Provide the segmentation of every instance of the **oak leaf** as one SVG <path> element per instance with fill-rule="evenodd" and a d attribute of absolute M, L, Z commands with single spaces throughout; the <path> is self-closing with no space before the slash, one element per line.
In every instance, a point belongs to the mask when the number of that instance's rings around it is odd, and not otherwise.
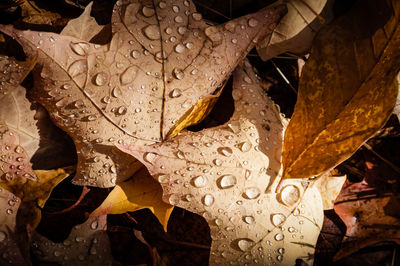
<path fill-rule="evenodd" d="M 55 243 L 36 232 L 34 232 L 32 239 L 32 252 L 37 261 L 47 264 L 48 263 L 57 263 L 57 265 L 80 265 L 84 266 L 89 265 L 103 265 L 107 266 L 114 265 L 119 265 L 112 257 L 109 239 L 106 231 L 107 227 L 107 223 L 106 215 L 96 217 L 92 217 L 82 224 L 75 226 L 67 238 L 61 243 Z"/>
<path fill-rule="evenodd" d="M 288 12 L 281 20 L 274 30 L 257 44 L 257 51 L 260 57 L 265 61 L 285 52 L 289 52 L 298 54 L 302 54 L 309 50 L 310 47 L 315 36 L 325 23 L 329 23 L 333 18 L 333 0 L 291 0 L 286 3 L 288 8 Z"/>
<path fill-rule="evenodd" d="M 199 100 L 213 93 L 228 76 L 238 63 L 254 46 L 258 39 L 271 31 L 285 10 L 282 6 L 265 9 L 253 14 L 239 18 L 218 26 L 209 26 L 196 11 L 192 2 L 187 0 L 175 1 L 125 1 L 117 2 L 113 11 L 112 24 L 113 37 L 109 44 L 103 45 L 94 44 L 77 38 L 45 32 L 21 31 L 5 27 L 0 29 L 18 40 L 28 55 L 38 53 L 38 62 L 35 73 L 35 89 L 32 95 L 48 110 L 54 121 L 74 139 L 78 154 L 77 174 L 74 179 L 74 184 L 109 187 L 129 177 L 134 172 L 129 168 L 133 162 L 127 155 L 111 148 L 116 143 L 131 142 L 140 145 L 153 143 L 168 138 L 181 117 Z"/>
<path fill-rule="evenodd" d="M 0 218 L 0 264 L 8 266 L 9 265 L 28 265 L 24 259 L 22 255 L 18 246 L 18 241 L 16 237 L 16 220 L 17 212 L 21 202 L 20 199 L 10 192 L 4 189 L 0 188 L 0 207 L 1 211 Z"/>
<path fill-rule="evenodd" d="M 400 64 L 400 53 L 398 48 L 400 41 L 399 13 L 400 9 L 398 1 L 360 1 L 348 14 L 340 18 L 329 26 L 321 30 L 314 41 L 311 55 L 304 68 L 300 80 L 298 97 L 294 112 L 285 135 L 285 140 L 283 150 L 283 178 L 307 178 L 330 169 L 347 159 L 366 141 L 376 133 L 386 122 L 395 104 L 398 89 L 395 80 Z M 378 24 L 368 23 L 372 20 Z"/>
<path fill-rule="evenodd" d="M 153 212 L 163 226 L 164 230 L 167 231 L 167 227 L 168 221 L 173 209 L 173 206 L 162 201 L 162 191 L 161 187 L 149 174 L 145 167 L 142 167 L 134 176 L 131 180 L 117 184 L 104 201 L 90 216 L 97 216 L 107 214 L 119 214 L 127 212 L 131 212 L 145 208 L 147 208 Z"/>
<path fill-rule="evenodd" d="M 265 94 L 250 64 L 246 62 L 243 67 L 238 67 L 234 74 L 234 88 L 232 94 L 235 101 L 235 112 L 226 124 L 196 132 L 185 131 L 173 139 L 147 146 L 127 145 L 118 145 L 118 147 L 139 159 L 162 186 L 164 201 L 203 216 L 209 224 L 212 240 L 210 259 L 210 265 L 253 264 L 267 265 L 272 264 L 293 265 L 299 257 L 308 263 L 312 263 L 315 244 L 323 221 L 323 207 L 320 193 L 312 181 L 304 181 L 300 179 L 284 180 L 281 188 L 276 194 L 275 190 L 281 177 L 281 157 L 282 139 L 286 122 L 273 102 Z"/>

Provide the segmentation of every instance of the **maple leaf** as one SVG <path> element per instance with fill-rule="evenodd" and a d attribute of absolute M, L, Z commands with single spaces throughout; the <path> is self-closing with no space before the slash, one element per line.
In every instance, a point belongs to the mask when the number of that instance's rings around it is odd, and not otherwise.
<path fill-rule="evenodd" d="M 167 202 L 203 216 L 208 222 L 213 240 L 210 255 L 210 265 L 223 265 L 248 263 L 293 265 L 299 257 L 308 263 L 312 262 L 314 248 L 323 220 L 323 207 L 320 193 L 312 181 L 292 180 L 284 180 L 281 189 L 274 193 L 280 179 L 282 139 L 286 122 L 271 99 L 267 98 L 250 64 L 246 62 L 244 67 L 239 67 L 234 74 L 234 88 L 232 94 L 235 101 L 235 111 L 229 122 L 221 126 L 205 129 L 199 132 L 183 132 L 175 138 L 161 143 L 147 146 L 127 145 L 118 145 L 119 148 L 131 154 L 141 161 L 161 184 L 164 192 L 163 199 Z"/>
<path fill-rule="evenodd" d="M 384 241 L 392 241 L 400 244 L 400 221 L 399 216 L 400 212 L 399 205 L 400 198 L 399 193 L 399 185 L 395 182 L 388 182 L 383 177 L 378 175 L 379 169 L 375 163 L 368 161 L 366 163 L 366 174 L 364 179 L 360 182 L 352 184 L 347 184 L 340 193 L 334 205 L 334 210 L 346 225 L 346 233 L 339 251 L 334 255 L 334 260 L 338 260 L 367 246 L 375 244 Z"/>
<path fill-rule="evenodd" d="M 108 265 L 120 265 L 112 259 L 111 250 L 108 236 L 106 230 L 107 226 L 106 219 L 106 215 L 96 217 L 92 217 L 82 224 L 75 226 L 71 231 L 67 239 L 60 243 L 55 243 L 36 232 L 35 231 L 32 237 L 32 248 L 33 256 L 39 261 L 43 263 L 56 263 L 60 265 Z"/>
<path fill-rule="evenodd" d="M 167 227 L 168 221 L 174 207 L 162 201 L 162 190 L 160 185 L 155 181 L 151 177 L 146 169 L 142 167 L 131 180 L 117 184 L 104 201 L 90 216 L 97 216 L 107 214 L 119 214 L 127 212 L 131 212 L 145 208 L 151 210 L 163 226 L 164 230 L 167 231 Z"/>
<path fill-rule="evenodd" d="M 256 13 L 239 18 L 218 26 L 211 26 L 204 22 L 191 1 L 118 1 L 113 9 L 112 24 L 113 38 L 107 45 L 99 45 L 71 37 L 46 32 L 20 31 L 5 27 L 0 29 L 18 40 L 28 55 L 38 53 L 38 62 L 35 73 L 35 89 L 32 95 L 48 110 L 54 121 L 74 139 L 78 154 L 77 174 L 74 179 L 74 184 L 110 187 L 130 176 L 134 172 L 131 167 L 132 159 L 120 152 L 112 149 L 114 143 L 122 143 L 126 141 L 142 145 L 161 141 L 169 136 L 183 115 L 195 105 L 197 101 L 213 93 L 228 76 L 238 63 L 254 46 L 258 39 L 271 31 L 285 10 L 282 6 L 264 9 Z"/>
<path fill-rule="evenodd" d="M 400 41 L 400 27 L 398 27 L 400 6 L 398 1 L 382 1 L 378 3 L 374 1 L 363 1 L 354 6 L 350 12 L 329 26 L 320 31 L 313 44 L 310 57 L 303 69 L 300 80 L 298 97 L 294 112 L 285 134 L 285 139 L 283 151 L 284 178 L 305 178 L 317 175 L 332 168 L 350 157 L 361 145 L 375 134 L 385 123 L 389 117 L 395 104 L 398 87 L 395 78 L 400 66 L 400 53 L 398 48 Z M 375 19 L 381 22 L 378 26 L 367 22 Z"/>
<path fill-rule="evenodd" d="M 262 60 L 266 61 L 276 56 L 285 52 L 289 52 L 299 54 L 305 53 L 311 46 L 315 36 L 325 23 L 329 23 L 333 18 L 333 0 L 292 0 L 287 2 L 288 12 L 281 20 L 274 30 L 257 44 L 257 51 Z"/>
<path fill-rule="evenodd" d="M 0 121 L 9 129 L 3 128 L 18 136 L 7 141 L 17 141 L 27 154 L 27 161 L 30 160 L 34 168 L 39 169 L 50 169 L 73 164 L 73 155 L 68 147 L 71 143 L 67 141 L 64 134 L 52 124 L 44 108 L 36 103 L 32 103 L 27 99 L 25 88 L 19 85 L 25 77 L 32 69 L 36 61 L 36 57 L 30 58 L 24 62 L 17 61 L 13 58 L 5 56 L 0 56 Z M 21 162 L 24 166 L 26 171 L 30 169 L 30 165 Z M 22 171 L 19 171 L 21 176 L 26 173 Z M 7 152 L 1 155 L 5 156 L 11 152 Z M 10 151 L 12 143 L 5 143 L 10 146 Z M 18 166 L 15 165 L 14 170 L 16 171 Z M 4 168 L 6 173 L 8 168 Z M 10 160 L 10 166 L 13 165 Z"/>
<path fill-rule="evenodd" d="M 28 265 L 24 259 L 18 247 L 18 241 L 16 237 L 16 218 L 18 209 L 20 205 L 20 199 L 10 192 L 4 189 L 0 188 L 0 208 L 2 213 L 0 216 L 0 265 Z"/>

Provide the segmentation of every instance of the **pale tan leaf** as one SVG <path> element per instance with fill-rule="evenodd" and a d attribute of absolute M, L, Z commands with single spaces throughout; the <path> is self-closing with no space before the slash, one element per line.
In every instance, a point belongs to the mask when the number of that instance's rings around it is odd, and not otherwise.
<path fill-rule="evenodd" d="M 247 61 L 244 66 L 238 68 L 234 74 L 234 88 L 232 94 L 235 101 L 235 111 L 231 119 L 224 125 L 195 132 L 183 132 L 173 139 L 161 143 L 148 146 L 126 145 L 117 145 L 123 150 L 130 153 L 142 162 L 162 185 L 164 201 L 203 216 L 210 226 L 212 241 L 210 257 L 210 265 L 253 264 L 266 265 L 270 264 L 293 265 L 299 257 L 312 265 L 314 248 L 323 220 L 323 209 L 321 196 L 317 188 L 307 181 L 297 180 L 284 180 L 281 188 L 276 194 L 275 190 L 280 179 L 282 139 L 286 122 L 273 102 L 264 94 L 258 78 Z"/>
<path fill-rule="evenodd" d="M 271 34 L 268 35 L 257 44 L 257 50 L 260 57 L 265 61 L 285 52 L 290 52 L 298 54 L 302 54 L 309 50 L 315 36 L 322 26 L 330 22 L 333 18 L 333 6 L 334 0 L 291 0 L 286 3 L 288 8 L 288 12 L 282 19 L 278 25 Z M 320 17 L 320 20 L 316 15 L 317 13 Z"/>
<path fill-rule="evenodd" d="M 105 45 L 92 44 L 76 38 L 50 33 L 27 31 L 20 31 L 2 26 L 1 29 L 16 38 L 22 45 L 27 54 L 38 54 L 38 65 L 35 72 L 35 83 L 34 98 L 44 105 L 56 123 L 71 135 L 74 140 L 78 154 L 77 174 L 74 179 L 74 184 L 109 187 L 131 176 L 130 167 L 134 161 L 129 156 L 112 148 L 115 143 L 131 142 L 140 145 L 153 143 L 165 139 L 170 131 L 185 113 L 200 100 L 212 94 L 259 39 L 271 31 L 285 10 L 282 6 L 265 9 L 218 26 L 209 26 L 196 11 L 194 4 L 189 0 L 171 1 L 124 0 L 116 3 L 112 18 L 113 36 L 111 42 Z"/>
<path fill-rule="evenodd" d="M 333 209 L 334 203 L 334 202 L 339 194 L 343 185 L 345 182 L 347 177 L 345 175 L 343 176 L 333 176 L 328 174 L 324 174 L 324 175 L 318 178 L 314 184 L 314 186 L 318 189 L 321 194 L 323 205 L 324 210 L 326 210 Z"/>
<path fill-rule="evenodd" d="M 400 67 L 400 38 L 399 15 L 400 7 L 398 1 L 371 1 L 361 1 L 354 6 L 350 12 L 319 32 L 314 42 L 310 57 L 303 70 L 300 80 L 298 97 L 294 112 L 285 135 L 285 140 L 283 154 L 284 178 L 307 178 L 319 174 L 332 168 L 350 157 L 361 145 L 375 134 L 385 123 L 389 117 L 395 104 L 398 88 L 395 77 Z M 381 22 L 377 25 L 369 23 L 369 19 Z"/>

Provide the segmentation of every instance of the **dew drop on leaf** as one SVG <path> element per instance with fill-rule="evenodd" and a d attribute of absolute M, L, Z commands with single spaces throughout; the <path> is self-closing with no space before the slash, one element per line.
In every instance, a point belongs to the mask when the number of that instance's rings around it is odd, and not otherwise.
<path fill-rule="evenodd" d="M 229 147 L 222 147 L 218 149 L 219 153 L 227 157 L 231 156 L 232 154 L 233 153 L 231 148 Z"/>
<path fill-rule="evenodd" d="M 135 78 L 137 71 L 135 66 L 130 66 L 132 67 L 128 67 L 120 76 L 120 81 L 122 85 L 125 85 L 131 83 Z"/>
<path fill-rule="evenodd" d="M 240 239 L 237 243 L 239 249 L 244 252 L 249 250 L 253 245 L 254 247 L 255 242 L 253 240 L 246 238 L 242 239 Z"/>
<path fill-rule="evenodd" d="M 214 198 L 211 194 L 207 194 L 203 197 L 202 201 L 205 206 L 209 206 L 213 205 L 215 199 Z"/>
<path fill-rule="evenodd" d="M 275 240 L 278 241 L 282 241 L 284 239 L 284 235 L 281 233 L 277 233 L 274 237 Z"/>
<path fill-rule="evenodd" d="M 240 122 L 236 120 L 234 121 L 233 121 L 229 123 L 228 122 L 228 126 L 232 131 L 232 132 L 236 134 L 240 132 L 241 131 Z"/>
<path fill-rule="evenodd" d="M 170 94 L 170 97 L 173 98 L 177 98 L 181 96 L 182 94 L 181 90 L 177 88 L 175 89 L 173 89 Z"/>
<path fill-rule="evenodd" d="M 160 34 L 159 27 L 156 25 L 149 25 L 143 29 L 144 35 L 151 40 L 156 40 L 160 39 Z"/>
<path fill-rule="evenodd" d="M 94 80 L 95 85 L 102 86 L 106 84 L 108 80 L 108 75 L 104 72 L 100 72 L 95 75 Z"/>
<path fill-rule="evenodd" d="M 243 219 L 247 224 L 253 224 L 255 220 L 256 219 L 252 216 L 244 216 Z"/>
<path fill-rule="evenodd" d="M 256 27 L 258 25 L 258 21 L 256 19 L 252 18 L 251 17 L 248 21 L 248 25 L 251 27 Z"/>
<path fill-rule="evenodd" d="M 82 56 L 86 55 L 86 51 L 88 50 L 89 46 L 87 43 L 81 42 L 76 43 L 72 42 L 71 41 L 70 46 L 72 50 L 72 51 L 78 55 Z"/>
<path fill-rule="evenodd" d="M 236 186 L 236 177 L 232 175 L 225 175 L 218 179 L 218 183 L 220 188 L 225 189 L 233 187 L 235 184 Z"/>
<path fill-rule="evenodd" d="M 150 17 L 154 15 L 155 14 L 155 10 L 153 8 L 146 6 L 145 5 L 142 9 L 142 14 L 146 17 Z"/>
<path fill-rule="evenodd" d="M 144 161 L 148 162 L 149 163 L 153 163 L 156 158 L 157 158 L 157 154 L 150 152 L 146 152 L 143 156 Z"/>
<path fill-rule="evenodd" d="M 272 214 L 271 217 L 271 221 L 273 225 L 277 227 L 281 225 L 285 222 L 286 218 L 286 216 L 280 213 L 275 213 L 277 214 Z"/>
<path fill-rule="evenodd" d="M 260 193 L 261 193 L 259 189 L 256 187 L 252 187 L 245 189 L 245 190 L 244 194 L 246 198 L 250 199 L 254 199 L 258 197 L 259 197 Z"/>
<path fill-rule="evenodd" d="M 176 194 L 171 194 L 169 197 L 169 203 L 172 205 L 176 205 L 178 204 L 180 200 L 178 195 Z"/>
<path fill-rule="evenodd" d="M 294 204 L 299 200 L 300 196 L 300 191 L 298 187 L 294 185 L 288 185 L 284 187 L 283 187 L 279 194 L 279 198 L 281 202 L 282 203 L 287 206 L 290 206 Z"/>
<path fill-rule="evenodd" d="M 239 144 L 240 150 L 243 152 L 247 152 L 251 149 L 252 145 L 250 143 L 246 142 L 241 142 L 243 143 Z"/>
<path fill-rule="evenodd" d="M 201 176 L 194 177 L 192 180 L 193 185 L 198 188 L 206 186 L 207 182 L 207 179 L 203 176 L 199 175 Z"/>

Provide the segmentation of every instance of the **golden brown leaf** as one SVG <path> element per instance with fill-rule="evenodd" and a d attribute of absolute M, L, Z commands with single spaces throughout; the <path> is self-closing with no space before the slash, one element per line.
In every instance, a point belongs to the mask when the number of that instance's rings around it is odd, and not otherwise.
<path fill-rule="evenodd" d="M 398 14 L 399 10 L 399 1 L 361 1 L 349 13 L 321 31 L 314 42 L 310 58 L 304 68 L 300 81 L 298 98 L 293 116 L 286 131 L 283 153 L 284 178 L 305 178 L 313 176 L 332 168 L 349 157 L 367 140 L 371 137 L 384 125 L 392 111 L 396 100 L 397 90 L 395 78 L 400 66 L 400 31 Z"/>

